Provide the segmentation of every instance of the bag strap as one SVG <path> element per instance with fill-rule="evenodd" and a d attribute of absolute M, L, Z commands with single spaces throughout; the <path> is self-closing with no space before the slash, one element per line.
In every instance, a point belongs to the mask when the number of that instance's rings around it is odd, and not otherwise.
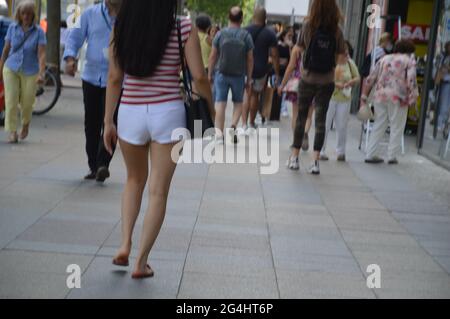
<path fill-rule="evenodd" d="M 34 29 L 30 32 L 27 33 L 22 41 L 17 47 L 13 49 L 12 54 L 14 54 L 18 52 L 24 45 L 26 42 L 35 31 L 38 28 L 34 27 Z"/>
<path fill-rule="evenodd" d="M 188 74 L 185 59 L 185 53 L 182 41 L 181 30 L 181 23 L 180 19 L 177 19 L 176 24 L 177 22 L 177 30 L 178 40 L 179 52 L 181 64 L 182 71 L 183 83 L 184 88 L 187 95 L 191 100 L 192 97 L 192 87 L 190 83 L 190 81 L 188 81 L 187 72 Z"/>
<path fill-rule="evenodd" d="M 253 40 L 255 46 L 256 44 L 256 42 L 262 32 L 266 27 L 265 25 L 263 26 L 259 29 L 258 30 L 254 36 L 252 34 L 252 38 Z"/>
<path fill-rule="evenodd" d="M 350 71 L 352 79 L 353 81 L 354 75 L 352 65 L 350 61 L 351 60 L 348 60 L 348 64 Z"/>

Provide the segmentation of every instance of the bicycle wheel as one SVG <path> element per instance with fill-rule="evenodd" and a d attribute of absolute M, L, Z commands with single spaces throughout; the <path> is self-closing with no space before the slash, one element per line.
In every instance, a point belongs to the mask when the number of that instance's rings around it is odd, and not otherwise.
<path fill-rule="evenodd" d="M 35 115 L 42 115 L 47 113 L 54 107 L 58 100 L 61 92 L 61 88 L 55 75 L 48 69 L 45 74 L 45 79 L 44 83 L 38 86 L 36 94 L 36 99 L 34 108 L 33 113 Z"/>

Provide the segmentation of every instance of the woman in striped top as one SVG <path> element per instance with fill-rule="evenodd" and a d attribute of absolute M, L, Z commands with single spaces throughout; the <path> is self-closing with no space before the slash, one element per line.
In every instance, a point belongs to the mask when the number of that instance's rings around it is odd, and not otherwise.
<path fill-rule="evenodd" d="M 122 244 L 112 263 L 119 266 L 128 266 L 133 229 L 141 207 L 142 197 L 149 174 L 148 155 L 150 151 L 151 169 L 149 181 L 149 205 L 144 221 L 138 256 L 132 277 L 136 279 L 152 277 L 154 273 L 147 263 L 149 255 L 161 228 L 165 215 L 168 195 L 176 164 L 171 157 L 172 148 L 179 141 L 172 138 L 172 131 L 186 126 L 186 116 L 182 97 L 180 93 L 179 78 L 181 63 L 178 44 L 178 34 L 176 14 L 176 0 L 135 0 L 124 1 L 116 23 L 109 55 L 110 59 L 110 67 L 107 91 L 104 140 L 106 148 L 111 151 L 118 138 L 127 169 L 127 181 L 122 200 Z M 197 31 L 188 18 L 179 18 L 181 26 L 181 35 L 187 62 L 199 94 L 207 99 L 213 116 L 211 89 L 203 66 L 199 39 Z M 122 87 L 123 92 L 120 102 L 117 130 L 113 122 L 113 115 L 119 100 Z"/>

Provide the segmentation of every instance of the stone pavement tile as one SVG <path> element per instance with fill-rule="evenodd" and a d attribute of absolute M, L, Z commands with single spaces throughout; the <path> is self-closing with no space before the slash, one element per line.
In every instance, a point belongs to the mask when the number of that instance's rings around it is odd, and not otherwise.
<path fill-rule="evenodd" d="M 191 236 L 192 230 L 183 226 L 177 227 L 163 225 L 163 226 L 152 251 L 183 253 L 187 251 Z M 106 241 L 103 246 L 116 248 L 120 247 L 121 241 L 121 225 L 119 224 L 114 229 Z M 138 249 L 142 230 L 142 226 L 137 223 L 133 234 L 132 241 L 135 249 Z"/>
<path fill-rule="evenodd" d="M 350 165 L 357 177 L 364 183 L 374 190 L 385 191 L 415 191 L 416 189 L 412 184 L 408 182 L 405 178 L 397 173 L 395 169 L 386 165 L 370 165 L 363 163 L 350 163 Z"/>
<path fill-rule="evenodd" d="M 449 228 L 447 223 L 441 223 L 443 224 L 418 221 L 404 221 L 401 223 L 407 231 L 420 239 L 419 241 L 423 240 L 427 240 L 444 241 L 450 242 L 450 234 L 448 231 Z"/>
<path fill-rule="evenodd" d="M 423 239 L 423 237 L 418 235 L 417 239 L 421 246 L 434 257 L 438 256 L 445 257 L 450 257 L 450 241 L 446 240 L 441 240 Z"/>
<path fill-rule="evenodd" d="M 406 251 L 399 250 L 395 252 L 375 251 L 367 251 L 366 249 L 360 250 L 356 249 L 352 249 L 352 252 L 358 262 L 362 268 L 367 268 L 368 265 L 376 264 L 380 266 L 382 271 L 386 273 L 393 272 L 426 272 L 443 273 L 442 268 L 437 264 L 435 260 L 424 251 L 420 252 L 414 252 L 410 253 Z"/>
<path fill-rule="evenodd" d="M 356 229 L 342 229 L 341 232 L 344 239 L 346 243 L 350 246 L 355 244 L 366 245 L 377 245 L 387 247 L 410 247 L 414 248 L 418 246 L 417 242 L 410 234 L 402 232 L 400 233 L 381 232 L 379 231 L 371 231 Z"/>
<path fill-rule="evenodd" d="M 193 235 L 191 245 L 196 245 L 201 246 L 210 245 L 215 247 L 224 248 L 230 248 L 254 250 L 265 250 L 269 249 L 269 240 L 267 236 L 246 234 L 239 234 L 226 232 L 206 231 L 200 231 L 196 230 Z"/>
<path fill-rule="evenodd" d="M 271 225 L 303 226 L 308 227 L 325 227 L 333 228 L 337 227 L 332 218 L 325 209 L 321 206 L 317 206 L 316 205 L 317 209 L 304 209 L 302 207 L 295 211 L 290 211 L 288 210 L 271 208 L 267 210 L 268 223 Z"/>
<path fill-rule="evenodd" d="M 440 215 L 436 215 L 425 212 L 421 214 L 402 212 L 397 212 L 394 211 L 391 215 L 395 218 L 400 222 L 418 222 L 431 223 L 447 225 L 450 229 L 450 214 Z"/>
<path fill-rule="evenodd" d="M 329 191 L 319 191 L 323 201 L 328 208 L 341 207 L 349 208 L 372 209 L 377 209 L 382 210 L 384 208 L 376 198 L 372 194 L 368 193 L 343 192 L 338 190 L 327 192 Z"/>
<path fill-rule="evenodd" d="M 274 272 L 272 259 L 269 250 L 261 251 L 253 251 L 246 249 L 240 249 L 224 247 L 204 246 L 191 245 L 186 261 L 185 272 L 192 272 L 221 275 L 259 277 L 270 277 Z"/>
<path fill-rule="evenodd" d="M 438 262 L 445 271 L 450 275 L 450 256 L 436 256 L 434 257 L 436 261 L 437 262 Z"/>
<path fill-rule="evenodd" d="M 302 191 L 301 189 L 298 190 L 292 187 L 278 187 L 275 185 L 264 188 L 264 199 L 267 206 L 275 205 L 284 203 L 288 204 L 299 205 L 297 206 L 306 205 L 322 205 L 322 200 L 319 193 L 312 188 L 307 189 Z"/>
<path fill-rule="evenodd" d="M 302 254 L 291 251 L 290 255 L 285 252 L 278 253 L 275 249 L 273 252 L 275 266 L 276 270 L 289 270 L 333 273 L 340 274 L 351 274 L 360 273 L 361 271 L 358 264 L 353 257 L 333 255 L 319 255 L 318 253 L 310 254 L 302 253 Z"/>
<path fill-rule="evenodd" d="M 374 293 L 367 287 L 366 280 L 361 273 L 347 274 L 340 274 L 324 272 L 297 271 L 289 270 L 277 270 L 277 277 L 281 298 L 286 299 L 363 299 L 371 299 L 375 298 Z"/>
<path fill-rule="evenodd" d="M 257 165 L 253 164 L 217 164 L 213 165 L 210 165 L 208 175 L 208 180 L 211 177 L 215 178 L 218 177 L 237 176 L 248 181 L 254 180 L 259 180 L 259 171 Z"/>
<path fill-rule="evenodd" d="M 347 187 L 362 187 L 366 186 L 358 178 L 353 175 L 344 176 L 334 175 L 329 175 L 327 176 L 321 175 L 319 176 L 311 176 L 313 177 L 308 176 L 309 180 L 317 187 L 318 186 Z"/>
<path fill-rule="evenodd" d="M 261 201 L 261 196 L 256 193 L 252 194 L 229 192 L 215 191 L 211 191 L 207 189 L 203 195 L 203 200 L 208 201 L 212 201 L 235 202 L 246 202 L 247 205 L 258 205 Z"/>
<path fill-rule="evenodd" d="M 387 212 L 377 211 L 377 213 L 372 215 L 364 213 L 356 213 L 336 214 L 332 213 L 335 221 L 339 228 L 340 229 L 350 229 L 371 231 L 380 232 L 401 233 L 405 233 L 406 231 L 403 226 L 399 223 Z"/>
<path fill-rule="evenodd" d="M 33 241 L 52 244 L 74 245 L 85 246 L 95 246 L 100 247 L 114 228 L 115 224 L 109 223 L 73 221 L 66 221 L 49 218 L 45 218 L 38 221 L 17 238 L 17 240 L 26 241 Z"/>
<path fill-rule="evenodd" d="M 213 232 L 219 234 L 232 234 L 237 236 L 242 235 L 267 236 L 267 229 L 266 225 L 261 223 L 258 225 L 253 224 L 249 222 L 245 224 L 241 222 L 226 222 L 224 223 L 219 220 L 202 219 L 197 222 L 195 229 L 195 233 L 209 232 Z"/>
<path fill-rule="evenodd" d="M 450 277 L 445 273 L 412 272 L 399 272 L 385 273 L 382 269 L 381 285 L 381 289 L 376 289 L 376 293 L 380 298 L 393 299 L 401 298 L 412 299 L 446 299 L 450 298 Z"/>
<path fill-rule="evenodd" d="M 235 230 L 244 228 L 262 230 L 267 229 L 267 223 L 264 215 L 260 214 L 257 218 L 250 218 L 248 215 L 247 218 L 243 218 L 237 214 L 228 215 L 228 213 L 218 214 L 210 214 L 210 212 L 204 213 L 203 214 L 203 210 L 198 216 L 197 225 L 201 227 L 208 225 L 223 225 L 225 230 L 226 229 L 231 226 L 233 231 Z M 240 215 L 244 215 L 248 212 L 240 212 Z M 267 231 L 263 232 L 267 234 Z"/>
<path fill-rule="evenodd" d="M 16 239 L 6 246 L 7 249 L 16 250 L 31 251 L 36 252 L 59 253 L 63 254 L 66 253 L 70 254 L 89 255 L 95 255 L 99 249 L 99 246 L 93 245 L 87 245 L 60 243 L 56 243 L 42 242 L 34 240 L 33 241 Z"/>
<path fill-rule="evenodd" d="M 351 254 L 342 239 L 336 238 L 332 239 L 326 238 L 321 238 L 316 235 L 313 237 L 306 235 L 301 237 L 297 237 L 285 235 L 281 236 L 281 235 L 276 234 L 271 236 L 271 245 L 274 256 L 287 257 L 293 257 L 296 255 L 305 255 L 303 254 L 311 255 L 340 256 L 351 258 Z"/>
<path fill-rule="evenodd" d="M 112 299 L 172 299 L 176 298 L 179 285 L 181 279 L 182 263 L 178 261 L 157 260 L 153 259 L 150 264 L 155 273 L 155 277 L 150 279 L 142 280 L 133 280 L 131 277 L 132 267 L 123 268 L 112 265 L 110 258 L 100 257 L 96 257 L 81 278 L 81 289 L 72 290 L 66 298 L 73 299 L 89 299 L 93 298 Z M 131 264 L 134 265 L 134 260 L 130 260 Z"/>
<path fill-rule="evenodd" d="M 450 216 L 450 213 L 447 205 L 438 202 L 430 197 L 425 197 L 417 192 L 413 192 L 409 193 L 405 192 L 401 193 L 376 192 L 375 195 L 382 204 L 391 211 L 400 212 L 422 214 L 445 215 Z"/>
<path fill-rule="evenodd" d="M 279 298 L 275 276 L 274 274 L 264 278 L 233 275 L 228 275 L 210 274 L 191 272 L 185 272 L 182 281 L 178 298 L 183 299 L 271 299 L 275 299 Z"/>
<path fill-rule="evenodd" d="M 285 240 L 289 240 L 295 242 L 296 240 L 303 241 L 313 240 L 336 241 L 342 241 L 342 238 L 337 227 L 315 226 L 310 226 L 302 225 L 298 226 L 294 225 L 270 224 L 269 229 L 271 238 L 275 238 L 281 241 Z"/>
<path fill-rule="evenodd" d="M 210 219 L 216 219 L 224 221 L 242 222 L 265 223 L 265 216 L 264 205 L 260 203 L 256 205 L 245 205 L 245 203 L 233 202 L 211 201 L 203 201 L 202 204 L 199 216 L 199 219 L 209 218 Z"/>
<path fill-rule="evenodd" d="M 164 250 L 160 250 L 153 248 L 150 254 L 150 261 L 154 259 L 160 260 L 185 261 L 187 253 L 187 248 L 186 251 Z M 96 256 L 99 257 L 108 257 L 111 261 L 118 251 L 118 247 L 107 246 L 103 246 L 100 250 L 97 251 Z M 132 258 L 137 258 L 138 252 L 138 246 L 133 246 L 130 256 Z"/>
<path fill-rule="evenodd" d="M 36 179 L 27 178 L 23 178 L 18 180 L 2 191 L 1 196 L 20 196 L 24 200 L 34 201 L 35 200 L 44 200 L 49 203 L 56 204 L 75 190 L 80 184 L 76 182 L 66 182 L 44 181 Z"/>
<path fill-rule="evenodd" d="M 111 209 L 107 207 L 93 207 L 88 204 L 82 203 L 74 204 L 63 201 L 56 206 L 53 210 L 45 217 L 57 220 L 74 221 L 92 222 L 111 223 L 117 223 L 120 219 L 120 212 Z"/>
<path fill-rule="evenodd" d="M 48 202 L 44 199 L 28 200 L 24 200 L 20 195 L 4 195 L 0 194 L 0 248 L 2 248 L 36 222 L 41 217 L 53 208 L 54 204 Z"/>
<path fill-rule="evenodd" d="M 2 250 L 0 253 L 0 283 L 0 298 L 27 298 L 50 299 L 63 298 L 69 291 L 66 282 L 68 274 L 66 271 L 68 266 L 72 264 L 76 264 L 80 266 L 82 273 L 94 257 L 77 255 L 40 253 L 20 251 Z"/>

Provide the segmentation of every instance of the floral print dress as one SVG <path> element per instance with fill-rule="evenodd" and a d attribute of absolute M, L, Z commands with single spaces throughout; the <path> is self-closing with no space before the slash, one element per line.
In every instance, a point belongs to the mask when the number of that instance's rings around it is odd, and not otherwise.
<path fill-rule="evenodd" d="M 374 103 L 391 106 L 408 107 L 416 104 L 419 94 L 417 82 L 416 65 L 415 57 L 405 54 L 392 54 L 384 57 L 379 61 L 371 74 L 367 79 L 367 84 L 373 88 L 372 97 Z"/>

